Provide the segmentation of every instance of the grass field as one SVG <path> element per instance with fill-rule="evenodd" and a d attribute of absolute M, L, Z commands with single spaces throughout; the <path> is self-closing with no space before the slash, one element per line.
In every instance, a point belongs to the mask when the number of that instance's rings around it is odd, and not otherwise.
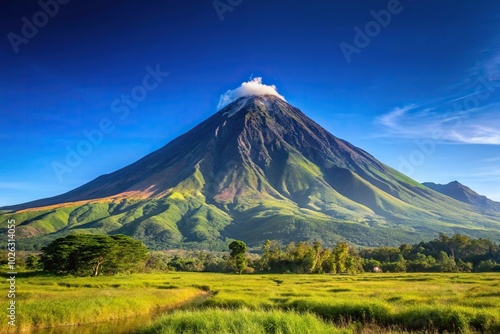
<path fill-rule="evenodd" d="M 369 333 L 414 331 L 467 333 L 471 332 L 500 333 L 500 274 L 366 274 L 354 276 L 336 275 L 241 275 L 206 273 L 187 273 L 174 272 L 163 274 L 138 274 L 125 276 L 85 278 L 38 276 L 17 278 L 17 321 L 22 328 L 71 324 L 80 324 L 90 321 L 101 321 L 138 314 L 147 314 L 159 308 L 173 308 L 200 297 L 208 297 L 203 304 L 192 309 L 170 313 L 158 319 L 152 324 L 139 329 L 140 333 L 177 333 L 180 327 L 187 333 L 242 333 L 241 328 L 247 328 L 246 333 L 323 333 L 358 332 Z"/>
<path fill-rule="evenodd" d="M 21 274 L 16 281 L 16 322 L 18 331 L 34 328 L 74 325 L 79 325 L 91 322 L 103 322 L 120 318 L 132 317 L 138 314 L 149 314 L 156 311 L 172 309 L 206 295 L 205 291 L 192 287 L 179 288 L 158 282 L 153 284 L 147 280 L 147 276 L 97 277 L 76 278 L 49 276 L 25 277 Z M 12 330 L 5 321 L 2 325 L 2 333 Z"/>

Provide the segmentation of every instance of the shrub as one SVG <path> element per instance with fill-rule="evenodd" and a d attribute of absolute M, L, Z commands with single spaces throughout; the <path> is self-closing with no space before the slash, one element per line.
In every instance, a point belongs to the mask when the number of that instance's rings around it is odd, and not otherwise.
<path fill-rule="evenodd" d="M 251 267 L 247 267 L 243 270 L 243 274 L 253 274 L 255 270 L 253 270 L 255 269 Z"/>

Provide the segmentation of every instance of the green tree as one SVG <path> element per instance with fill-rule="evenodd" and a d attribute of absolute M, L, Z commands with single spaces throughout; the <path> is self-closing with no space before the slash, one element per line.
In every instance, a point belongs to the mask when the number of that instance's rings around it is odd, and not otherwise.
<path fill-rule="evenodd" d="M 145 267 L 147 271 L 155 270 L 162 271 L 169 271 L 168 264 L 169 259 L 163 252 L 159 251 L 155 251 L 150 253 L 148 257 L 146 262 Z"/>
<path fill-rule="evenodd" d="M 398 257 L 398 261 L 396 261 L 396 272 L 406 272 L 406 265 L 407 263 L 402 254 L 399 254 Z"/>
<path fill-rule="evenodd" d="M 101 273 L 108 274 L 114 274 L 132 269 L 140 263 L 144 261 L 147 255 L 147 250 L 143 243 L 123 235 L 106 236 L 106 235 L 77 234 L 57 239 L 42 249 L 41 261 L 43 265 L 44 270 L 60 273 L 69 273 L 81 276 L 96 276 Z"/>
<path fill-rule="evenodd" d="M 458 270 L 457 266 L 453 257 L 449 257 L 447 253 L 443 251 L 439 252 L 437 261 L 439 266 L 439 270 L 443 272 L 457 272 Z"/>
<path fill-rule="evenodd" d="M 26 268 L 30 270 L 37 269 L 39 269 L 39 258 L 37 255 L 31 254 L 27 256 L 26 261 Z"/>
<path fill-rule="evenodd" d="M 495 271 L 495 269 L 497 266 L 496 262 L 491 260 L 485 260 L 487 261 L 482 261 L 476 266 L 475 271 L 478 272 L 490 272 Z"/>
<path fill-rule="evenodd" d="M 337 273 L 336 265 L 335 256 L 330 249 L 324 249 L 321 256 L 323 260 L 322 263 L 322 268 L 323 272 L 327 273 L 331 273 L 333 274 Z"/>
<path fill-rule="evenodd" d="M 344 242 L 340 243 L 339 242 L 334 250 L 335 257 L 336 271 L 339 273 L 345 273 L 347 272 L 347 268 L 346 263 L 349 256 L 349 247 L 348 243 Z M 350 260 L 350 265 L 352 264 Z"/>
<path fill-rule="evenodd" d="M 465 262 L 462 260 L 460 258 L 457 262 L 457 266 L 459 271 L 462 272 L 471 272 L 473 268 L 473 264 L 470 262 Z"/>
<path fill-rule="evenodd" d="M 310 273 L 318 273 L 323 271 L 322 269 L 322 265 L 323 259 L 321 255 L 322 255 L 323 249 L 321 242 L 317 241 L 314 241 L 313 244 L 310 257 L 311 257 L 311 264 L 309 270 Z"/>
<path fill-rule="evenodd" d="M 240 275 L 247 266 L 247 260 L 245 256 L 245 255 L 247 248 L 246 244 L 243 241 L 239 240 L 235 240 L 229 244 L 229 248 L 231 251 L 230 256 L 234 265 L 235 270 L 236 270 Z"/>
<path fill-rule="evenodd" d="M 260 269 L 265 271 L 270 270 L 271 266 L 272 254 L 272 243 L 270 240 L 266 240 L 266 241 L 262 247 L 262 251 L 263 251 L 260 261 Z"/>

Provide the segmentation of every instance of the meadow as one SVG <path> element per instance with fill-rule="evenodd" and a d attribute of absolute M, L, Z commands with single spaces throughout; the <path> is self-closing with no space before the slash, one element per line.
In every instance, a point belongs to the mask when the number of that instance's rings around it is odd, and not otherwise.
<path fill-rule="evenodd" d="M 183 305 L 193 305 L 192 307 L 167 313 L 129 329 L 139 333 L 203 333 L 364 333 L 409 332 L 500 333 L 500 274 L 490 273 L 472 274 L 436 273 L 414 274 L 382 274 L 338 275 L 259 274 L 245 275 L 205 273 L 169 272 L 159 273 L 90 277 L 51 276 L 30 274 L 17 280 L 17 315 L 18 329 L 67 325 L 80 325 L 90 322 L 106 322 L 113 319 L 144 315 L 144 319 L 151 319 L 151 313 L 176 309 Z M 2 324 L 2 334 L 8 329 Z"/>

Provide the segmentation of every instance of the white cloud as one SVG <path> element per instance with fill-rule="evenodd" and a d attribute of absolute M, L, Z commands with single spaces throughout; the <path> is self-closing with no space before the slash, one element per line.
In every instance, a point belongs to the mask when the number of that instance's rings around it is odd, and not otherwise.
<path fill-rule="evenodd" d="M 447 111 L 440 113 L 428 108 L 421 111 L 418 106 L 412 105 L 394 108 L 393 110 L 381 116 L 377 119 L 377 123 L 383 125 L 385 134 L 387 136 L 403 138 L 431 138 L 434 140 L 451 143 L 500 145 L 500 103 L 493 103 L 482 107 L 468 110 Z"/>
<path fill-rule="evenodd" d="M 392 128 L 396 128 L 399 120 L 409 111 L 416 108 L 417 106 L 413 104 L 401 108 L 399 107 L 394 108 L 391 112 L 385 114 L 378 118 L 378 122 L 387 127 Z"/>
<path fill-rule="evenodd" d="M 286 101 L 285 98 L 278 93 L 276 86 L 272 85 L 266 85 L 262 83 L 262 77 L 257 77 L 247 82 L 243 82 L 240 87 L 233 90 L 229 90 L 224 94 L 221 95 L 218 106 L 218 111 L 224 107 L 240 97 L 256 95 L 262 96 L 263 95 L 273 95 L 278 97 Z"/>
<path fill-rule="evenodd" d="M 449 131 L 449 138 L 456 141 L 464 143 L 473 144 L 491 144 L 496 145 L 500 144 L 500 129 L 496 129 L 484 126 L 478 125 L 474 125 L 467 127 L 460 132 L 455 130 Z"/>

